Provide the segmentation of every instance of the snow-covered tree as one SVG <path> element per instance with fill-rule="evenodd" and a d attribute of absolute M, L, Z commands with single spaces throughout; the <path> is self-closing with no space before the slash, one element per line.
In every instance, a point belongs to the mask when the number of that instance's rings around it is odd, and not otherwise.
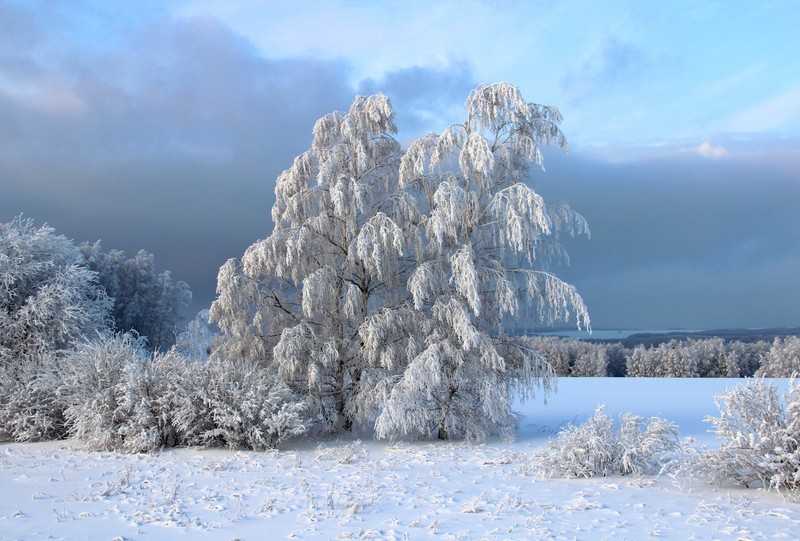
<path fill-rule="evenodd" d="M 689 339 L 686 343 L 686 349 L 696 359 L 697 373 L 699 377 L 720 377 L 725 376 L 729 373 L 728 366 L 727 351 L 728 349 L 723 339 L 718 337 L 695 340 Z"/>
<path fill-rule="evenodd" d="M 349 401 L 358 394 L 363 370 L 361 329 L 368 317 L 397 298 L 395 291 L 404 287 L 406 241 L 416 207 L 410 195 L 398 192 L 398 172 L 401 150 L 392 134 L 396 132 L 393 109 L 384 95 L 357 97 L 347 113 L 330 113 L 314 125 L 312 148 L 295 159 L 293 165 L 278 177 L 272 217 L 275 225 L 272 235 L 249 246 L 241 260 L 230 260 L 221 268 L 218 279 L 218 297 L 211 307 L 211 317 L 225 333 L 214 352 L 221 357 L 273 362 L 282 379 L 306 399 L 323 429 L 331 431 L 352 424 L 354 406 Z"/>
<path fill-rule="evenodd" d="M 571 375 L 572 367 L 574 360 L 575 347 L 574 346 L 576 341 L 555 336 L 537 336 L 527 338 L 527 342 L 534 349 L 550 364 L 557 376 L 567 376 Z"/>
<path fill-rule="evenodd" d="M 504 322 L 530 314 L 540 322 L 550 322 L 576 315 L 578 326 L 589 326 L 588 312 L 575 289 L 545 269 L 549 262 L 566 257 L 558 233 L 589 234 L 585 220 L 565 204 L 549 206 L 528 183 L 531 166 L 542 163 L 541 146 L 554 142 L 566 150 L 566 141 L 558 126 L 562 118 L 556 108 L 526 102 L 516 86 L 503 83 L 479 86 L 466 100 L 467 120 L 411 143 L 400 165 L 400 185 L 417 198 L 421 217 L 412 247 L 416 265 L 407 283 L 415 311 L 427 320 L 427 324 L 405 325 L 412 334 L 404 349 L 385 342 L 367 357 L 372 364 L 407 365 L 401 376 L 394 379 L 375 428 L 379 437 L 413 434 L 481 439 L 491 432 L 510 433 L 517 420 L 510 403 L 513 393 L 527 394 L 537 382 L 547 388 L 554 375 L 553 369 L 535 350 L 503 334 Z"/>
<path fill-rule="evenodd" d="M 698 377 L 701 375 L 699 370 L 698 359 L 693 348 L 690 347 L 690 343 L 677 340 L 672 340 L 662 344 L 653 350 L 655 370 L 654 376 L 675 378 L 686 377 Z"/>
<path fill-rule="evenodd" d="M 597 344 L 578 340 L 553 336 L 526 337 L 526 342 L 534 349 L 551 365 L 558 376 L 595 377 L 600 377 L 608 375 L 609 363 L 609 357 L 606 344 Z"/>
<path fill-rule="evenodd" d="M 609 358 L 605 346 L 600 344 L 594 344 L 582 341 L 577 344 L 576 360 L 572 370 L 571 375 L 577 377 L 604 377 L 608 375 L 609 363 Z"/>
<path fill-rule="evenodd" d="M 504 322 L 530 314 L 543 323 L 576 315 L 579 326 L 589 324 L 587 310 L 575 289 L 544 269 L 550 261 L 566 258 L 558 233 L 589 234 L 585 220 L 565 205 L 548 206 L 528 184 L 530 165 L 542 163 L 540 147 L 553 141 L 566 148 L 557 109 L 524 102 L 516 86 L 498 84 L 479 87 L 467 100 L 468 121 L 412 143 L 404 156 L 394 137 L 394 115 L 386 96 L 357 97 L 348 113 L 333 113 L 317 121 L 311 148 L 277 179 L 273 234 L 249 247 L 241 260 L 230 260 L 219 270 L 217 298 L 209 313 L 224 333 L 212 352 L 218 357 L 270 363 L 293 391 L 304 397 L 316 422 L 329 431 L 348 426 L 354 421 L 374 422 L 380 438 L 413 433 L 479 439 L 491 432 L 510 432 L 517 419 L 510 406 L 512 393 L 532 390 L 535 382 L 550 386 L 553 369 L 534 349 L 503 334 Z"/>
<path fill-rule="evenodd" d="M 650 377 L 654 376 L 654 369 L 653 367 L 651 349 L 646 348 L 642 345 L 637 345 L 631 352 L 626 364 L 626 375 L 629 377 Z"/>
<path fill-rule="evenodd" d="M 776 337 L 767 353 L 764 357 L 761 366 L 755 375 L 761 377 L 791 377 L 794 375 L 800 375 L 800 337 L 792 336 L 788 336 L 784 338 Z"/>
<path fill-rule="evenodd" d="M 748 342 L 735 341 L 727 345 L 727 349 L 724 374 L 727 377 L 752 377 L 760 367 L 770 347 L 768 343 L 764 341 L 760 341 L 752 343 Z"/>
<path fill-rule="evenodd" d="M 620 342 L 614 342 L 612 343 L 606 344 L 605 349 L 608 360 L 607 375 L 613 377 L 625 377 L 627 370 L 627 359 L 631 354 L 631 350 L 627 348 Z"/>
<path fill-rule="evenodd" d="M 176 340 L 175 347 L 180 354 L 190 360 L 205 360 L 209 357 L 214 341 L 215 336 L 213 332 L 209 327 L 209 309 L 204 309 L 199 312 L 194 319 L 187 324 L 187 330 L 179 334 Z"/>
<path fill-rule="evenodd" d="M 24 219 L 20 216 L 10 222 L 0 225 L 0 364 L 31 359 L 65 348 L 77 339 L 107 328 L 110 302 L 97 280 L 97 274 L 85 267 L 84 257 L 73 242 L 46 225 L 36 228 L 31 219 Z"/>
<path fill-rule="evenodd" d="M 165 351 L 175 343 L 178 327 L 185 317 L 184 312 L 192 298 L 189 286 L 183 281 L 173 282 L 169 271 L 157 272 L 153 255 L 141 249 L 134 258 L 127 258 L 124 252 L 117 250 L 103 252 L 99 241 L 93 244 L 82 244 L 80 248 L 85 258 L 88 268 L 98 273 L 98 280 L 114 303 L 112 311 L 115 331 L 123 333 L 134 332 L 142 337 L 146 337 L 149 349 Z"/>

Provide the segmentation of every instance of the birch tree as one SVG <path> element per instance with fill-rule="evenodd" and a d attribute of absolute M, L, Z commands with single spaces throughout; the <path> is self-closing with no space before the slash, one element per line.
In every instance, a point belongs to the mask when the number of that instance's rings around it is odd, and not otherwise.
<path fill-rule="evenodd" d="M 282 379 L 305 398 L 317 421 L 329 432 L 351 425 L 354 414 L 351 398 L 359 394 L 363 369 L 361 327 L 371 313 L 393 302 L 393 291 L 404 287 L 406 243 L 416 210 L 412 196 L 398 191 L 398 174 L 401 150 L 393 135 L 396 131 L 394 114 L 387 96 L 357 97 L 347 113 L 334 112 L 320 119 L 314 126 L 312 148 L 295 159 L 293 165 L 278 177 L 272 217 L 275 225 L 272 235 L 251 245 L 240 260 L 230 260 L 221 268 L 218 280 L 218 296 L 209 313 L 226 335 L 215 350 L 217 355 L 272 361 Z"/>
<path fill-rule="evenodd" d="M 549 390 L 555 374 L 550 366 L 534 349 L 505 335 L 504 324 L 515 318 L 533 317 L 539 324 L 576 316 L 579 326 L 589 326 L 585 305 L 575 289 L 545 269 L 551 261 L 567 259 L 558 234 L 589 234 L 585 220 L 566 205 L 548 206 L 527 182 L 531 166 L 543 162 L 540 147 L 553 141 L 566 149 L 557 109 L 525 102 L 515 86 L 500 84 L 479 87 L 467 100 L 467 121 L 413 142 L 404 154 L 395 138 L 394 114 L 386 96 L 357 97 L 348 113 L 332 113 L 316 122 L 311 148 L 277 179 L 273 234 L 249 247 L 242 258 L 229 260 L 219 271 L 218 296 L 209 313 L 223 332 L 211 355 L 269 362 L 293 391 L 303 396 L 316 422 L 328 431 L 351 427 L 352 422 L 374 423 L 378 437 L 437 434 L 441 438 L 481 439 L 491 432 L 511 433 L 517 419 L 510 405 L 513 394 L 526 395 L 537 383 Z"/>
<path fill-rule="evenodd" d="M 590 325 L 586 308 L 576 289 L 545 269 L 552 260 L 567 258 L 558 233 L 589 234 L 586 221 L 566 205 L 548 206 L 529 183 L 531 166 L 542 164 L 541 147 L 552 142 L 567 150 L 566 140 L 559 127 L 561 118 L 557 108 L 526 102 L 516 86 L 502 83 L 477 87 L 466 100 L 467 120 L 411 143 L 400 165 L 400 186 L 416 196 L 421 215 L 413 248 L 416 265 L 407 283 L 414 309 L 429 322 L 415 327 L 415 335 L 404 353 L 410 356 L 402 376 L 395 378 L 376 424 L 377 436 L 386 437 L 409 434 L 478 440 L 495 431 L 509 436 L 517 423 L 510 401 L 515 394 L 525 396 L 537 384 L 549 390 L 554 378 L 553 369 L 537 352 L 503 333 L 504 323 L 527 315 L 544 324 L 575 315 L 579 327 Z"/>

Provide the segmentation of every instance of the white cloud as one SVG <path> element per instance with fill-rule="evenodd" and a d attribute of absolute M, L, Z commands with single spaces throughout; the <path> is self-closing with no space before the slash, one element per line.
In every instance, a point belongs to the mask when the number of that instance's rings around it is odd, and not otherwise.
<path fill-rule="evenodd" d="M 693 150 L 698 154 L 707 158 L 711 158 L 716 159 L 720 158 L 726 155 L 727 151 L 724 147 L 720 146 L 716 146 L 712 145 L 709 141 L 704 141 L 698 146 Z"/>

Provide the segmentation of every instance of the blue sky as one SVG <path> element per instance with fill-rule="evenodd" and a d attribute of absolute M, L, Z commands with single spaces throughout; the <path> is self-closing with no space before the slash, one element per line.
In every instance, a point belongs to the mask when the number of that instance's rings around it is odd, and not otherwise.
<path fill-rule="evenodd" d="M 800 65 L 797 61 L 796 25 L 800 17 L 798 2 L 759 2 L 730 0 L 717 2 L 646 1 L 486 2 L 281 2 L 273 9 L 257 9 L 261 2 L 181 2 L 175 12 L 184 15 L 213 15 L 247 38 L 262 55 L 278 57 L 305 56 L 345 61 L 353 85 L 367 78 L 381 79 L 386 73 L 421 66 L 445 67 L 466 61 L 474 78 L 482 82 L 511 81 L 538 101 L 559 105 L 565 113 L 564 129 L 571 134 L 572 145 L 589 146 L 612 144 L 645 145 L 684 141 L 688 144 L 736 134 L 769 133 L 788 135 L 800 132 Z"/>
<path fill-rule="evenodd" d="M 574 282 L 586 299 L 596 327 L 716 327 L 800 325 L 800 212 L 800 39 L 796 38 L 800 2 L 563 1 L 426 2 L 104 1 L 0 1 L 0 222 L 22 212 L 80 241 L 102 239 L 105 248 L 153 251 L 158 265 L 191 284 L 198 309 L 212 301 L 217 268 L 268 232 L 275 177 L 308 145 L 314 120 L 331 110 L 346 108 L 356 93 L 385 92 L 394 101 L 402 143 L 462 119 L 466 94 L 480 82 L 506 81 L 518 85 L 527 99 L 560 107 L 571 154 L 546 153 L 546 169 L 533 179 L 547 199 L 565 199 L 591 221 L 593 239 L 570 242 L 572 267 L 555 270 Z"/>

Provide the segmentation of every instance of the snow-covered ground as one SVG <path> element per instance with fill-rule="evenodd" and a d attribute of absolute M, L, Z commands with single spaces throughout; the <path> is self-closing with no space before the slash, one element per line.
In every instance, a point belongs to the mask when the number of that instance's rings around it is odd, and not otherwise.
<path fill-rule="evenodd" d="M 481 445 L 428 441 L 394 443 L 340 439 L 319 443 L 293 442 L 271 453 L 191 449 L 169 450 L 156 455 L 128 455 L 82 452 L 69 442 L 0 445 L 0 539 L 247 539 L 558 539 L 571 540 L 712 539 L 749 540 L 800 539 L 800 504 L 763 490 L 696 486 L 689 479 L 679 484 L 667 477 L 615 477 L 573 480 L 543 478 L 525 473 L 529 455 L 566 423 L 586 420 L 602 402 L 613 415 L 627 411 L 646 416 L 660 415 L 678 424 L 683 437 L 692 436 L 707 445 L 717 445 L 703 417 L 717 414 L 713 396 L 736 384 L 737 380 L 597 379 L 559 379 L 559 390 L 543 405 L 540 397 L 519 406 L 525 415 L 517 441 L 509 445 L 498 440 Z"/>

